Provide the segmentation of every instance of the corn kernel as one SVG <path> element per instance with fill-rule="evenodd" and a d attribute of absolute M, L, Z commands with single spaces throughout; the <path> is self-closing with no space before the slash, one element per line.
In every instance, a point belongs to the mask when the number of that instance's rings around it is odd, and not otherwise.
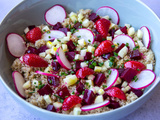
<path fill-rule="evenodd" d="M 94 47 L 90 45 L 88 45 L 87 50 L 89 52 L 94 52 L 95 51 L 95 47 Z"/>
<path fill-rule="evenodd" d="M 101 72 L 102 68 L 103 67 L 95 66 L 94 71 L 97 72 Z"/>
<path fill-rule="evenodd" d="M 98 95 L 95 99 L 94 103 L 96 104 L 97 103 L 102 103 L 104 100 L 102 95 Z"/>
<path fill-rule="evenodd" d="M 84 45 L 85 47 L 86 43 L 85 39 L 80 39 L 79 41 L 78 39 L 78 44 L 83 47 Z"/>
<path fill-rule="evenodd" d="M 81 108 L 79 107 L 74 107 L 73 111 L 73 115 L 80 115 L 81 113 Z"/>
<path fill-rule="evenodd" d="M 99 89 L 98 92 L 101 96 L 102 95 L 105 93 L 103 89 Z"/>
<path fill-rule="evenodd" d="M 137 32 L 137 36 L 140 40 L 143 36 L 143 34 L 142 30 L 139 29 Z"/>
<path fill-rule="evenodd" d="M 129 27 L 128 34 L 130 36 L 131 36 L 135 34 L 135 30 L 132 26 L 130 29 Z"/>
<path fill-rule="evenodd" d="M 56 55 L 57 48 L 56 47 L 52 47 L 50 53 L 54 55 Z"/>
<path fill-rule="evenodd" d="M 51 104 L 52 102 L 52 101 L 49 95 L 44 95 L 43 97 L 47 104 Z"/>
<path fill-rule="evenodd" d="M 62 103 L 58 102 L 54 102 L 53 105 L 56 109 L 59 108 L 61 108 L 62 107 Z"/>
<path fill-rule="evenodd" d="M 77 75 L 67 75 L 69 76 L 65 76 L 67 77 L 63 79 L 65 84 L 68 86 L 70 86 L 76 83 L 78 79 L 76 76 Z"/>
<path fill-rule="evenodd" d="M 68 48 L 66 44 L 62 44 L 62 48 L 64 52 L 68 51 Z"/>
<path fill-rule="evenodd" d="M 47 41 L 47 47 L 50 48 L 54 45 L 53 44 L 51 41 Z"/>
<path fill-rule="evenodd" d="M 26 89 L 30 87 L 31 87 L 31 83 L 32 82 L 28 81 L 23 84 L 23 88 Z"/>

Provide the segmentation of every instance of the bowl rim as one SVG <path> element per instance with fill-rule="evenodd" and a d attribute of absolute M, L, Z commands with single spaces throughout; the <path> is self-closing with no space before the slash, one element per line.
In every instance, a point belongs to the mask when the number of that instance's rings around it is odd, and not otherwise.
<path fill-rule="evenodd" d="M 77 116 L 66 114 L 57 113 L 49 111 L 46 110 L 38 107 L 34 105 L 33 105 L 25 100 L 25 99 L 22 98 L 17 94 L 13 91 L 12 90 L 5 82 L 2 77 L 0 73 L 0 80 L 1 82 L 5 87 L 10 94 L 12 97 L 13 95 L 14 100 L 19 101 L 21 101 L 20 105 L 24 104 L 29 107 L 35 109 L 39 112 L 48 113 L 46 114 L 61 115 L 63 117 L 74 117 L 78 118 L 87 117 L 89 118 L 90 117 L 104 115 L 112 113 L 110 112 L 115 112 L 125 108 L 131 106 L 141 100 L 148 94 L 152 92 L 160 82 L 160 74 L 157 76 L 156 77 L 155 81 L 153 82 L 151 87 L 139 98 L 132 102 L 126 105 L 116 109 L 112 110 L 99 113 L 93 114 L 81 115 Z M 150 11 L 156 18 L 159 22 L 160 22 L 160 21 L 159 17 L 155 14 L 151 8 L 150 8 L 144 3 L 140 0 L 137 0 L 133 2 L 137 2 L 142 5 Z M 19 4 L 12 8 L 9 13 L 5 15 L 5 16 L 0 24 L 0 28 L 1 26 L 4 22 L 6 18 L 16 7 L 21 6 L 24 2 L 25 4 L 26 0 L 22 0 Z"/>

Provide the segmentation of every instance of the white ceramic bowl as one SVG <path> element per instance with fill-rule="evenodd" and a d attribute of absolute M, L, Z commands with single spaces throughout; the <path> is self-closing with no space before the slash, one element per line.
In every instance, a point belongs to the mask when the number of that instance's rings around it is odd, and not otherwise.
<path fill-rule="evenodd" d="M 160 46 L 159 48 L 160 42 L 159 38 L 160 32 L 159 30 L 160 26 L 160 22 L 158 18 L 151 10 L 138 0 L 101 0 L 102 1 L 94 0 L 39 0 L 28 0 L 24 1 L 10 12 L 3 21 L 0 27 L 0 69 L 0 77 L 2 82 L 14 99 L 25 108 L 36 116 L 50 120 L 63 120 L 61 119 L 70 120 L 98 120 L 96 119 L 103 120 L 114 120 L 119 119 L 129 114 L 134 111 L 142 105 L 151 95 L 159 82 L 160 58 Z M 88 8 L 94 11 L 98 8 L 102 6 L 110 6 L 116 9 L 120 16 L 120 25 L 124 25 L 125 23 L 129 23 L 137 29 L 143 26 L 147 26 L 151 32 L 152 42 L 151 46 L 156 58 L 155 72 L 157 76 L 156 80 L 151 86 L 146 89 L 144 93 L 140 98 L 133 102 L 123 107 L 108 112 L 104 112 L 99 114 L 88 115 L 74 116 L 54 113 L 37 107 L 32 105 L 21 98 L 17 94 L 15 90 L 11 74 L 12 72 L 10 67 L 14 59 L 9 53 L 7 49 L 5 38 L 8 33 L 13 32 L 20 34 L 22 34 L 25 27 L 29 25 L 39 25 L 43 23 L 46 23 L 44 18 L 44 14 L 46 10 L 56 4 L 60 4 L 66 8 L 67 12 L 76 11 L 82 8 L 84 9 Z"/>

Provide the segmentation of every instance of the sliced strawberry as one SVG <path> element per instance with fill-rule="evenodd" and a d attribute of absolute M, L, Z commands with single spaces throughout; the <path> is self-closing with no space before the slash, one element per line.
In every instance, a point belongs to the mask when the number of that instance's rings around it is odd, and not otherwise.
<path fill-rule="evenodd" d="M 48 62 L 44 60 L 44 59 L 39 56 L 35 54 L 26 54 L 20 58 L 22 62 L 23 62 L 27 65 L 34 67 L 47 67 L 48 66 Z"/>
<path fill-rule="evenodd" d="M 28 32 L 27 31 L 26 38 L 27 40 L 33 43 L 36 43 L 34 42 L 38 40 L 41 39 L 42 34 L 40 28 L 38 27 L 36 27 L 32 29 Z"/>
<path fill-rule="evenodd" d="M 132 68 L 136 70 L 141 71 L 145 69 L 146 67 L 143 63 L 136 61 L 129 61 L 125 63 L 124 66 L 126 68 Z"/>
<path fill-rule="evenodd" d="M 102 18 L 98 20 L 97 20 L 95 24 L 96 25 L 96 29 L 105 39 L 107 37 L 110 25 L 111 25 L 111 22 L 109 20 Z"/>
<path fill-rule="evenodd" d="M 86 67 L 79 69 L 76 73 L 77 78 L 85 78 L 87 75 L 94 74 L 94 70 L 93 70 L 89 68 Z"/>
<path fill-rule="evenodd" d="M 67 97 L 64 101 L 62 106 L 62 110 L 66 111 L 72 108 L 76 105 L 80 103 L 81 103 L 82 99 L 79 97 L 75 95 L 74 95 Z"/>
<path fill-rule="evenodd" d="M 101 42 L 95 51 L 95 56 L 101 56 L 101 55 L 113 52 L 114 48 L 112 47 L 113 43 L 112 41 L 106 40 L 102 42 Z"/>
<path fill-rule="evenodd" d="M 124 92 L 120 89 L 117 87 L 113 87 L 111 88 L 106 90 L 105 93 L 110 96 L 112 97 L 116 97 L 123 100 L 126 100 L 126 96 Z"/>

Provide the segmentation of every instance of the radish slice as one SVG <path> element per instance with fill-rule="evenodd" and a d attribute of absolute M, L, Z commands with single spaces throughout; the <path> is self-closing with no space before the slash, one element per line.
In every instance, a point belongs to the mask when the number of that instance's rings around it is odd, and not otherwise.
<path fill-rule="evenodd" d="M 113 42 L 118 43 L 119 43 L 119 47 L 123 42 L 124 44 L 128 43 L 129 45 L 130 50 L 132 51 L 135 46 L 135 42 L 134 41 L 130 36 L 122 34 L 123 35 L 120 35 L 116 36 L 113 40 Z"/>
<path fill-rule="evenodd" d="M 44 33 L 42 37 L 45 41 L 47 41 L 57 39 L 62 38 L 66 36 L 64 32 L 57 30 L 51 30 L 49 31 Z"/>
<path fill-rule="evenodd" d="M 93 104 L 92 105 L 88 105 L 81 107 L 81 110 L 84 111 L 88 111 L 100 108 L 106 106 L 110 104 L 110 101 L 108 100 L 103 101 L 105 102 Z"/>
<path fill-rule="evenodd" d="M 54 25 L 58 22 L 63 22 L 67 15 L 65 9 L 60 5 L 54 5 L 54 6 L 50 8 L 46 11 L 44 16 L 46 21 L 48 24 L 53 26 Z"/>
<path fill-rule="evenodd" d="M 6 38 L 8 49 L 11 55 L 13 55 L 15 57 L 21 57 L 25 52 L 27 48 L 24 40 L 21 36 L 15 33 L 11 33 L 9 34 L 8 34 Z"/>
<path fill-rule="evenodd" d="M 147 69 L 142 71 L 137 75 L 138 80 L 137 81 L 133 81 L 129 83 L 129 85 L 131 88 L 138 89 L 142 89 L 147 87 L 153 83 L 156 77 L 155 73 L 152 71 Z"/>
<path fill-rule="evenodd" d="M 85 39 L 86 42 L 89 43 L 93 44 L 94 40 L 94 34 L 91 30 L 84 28 L 80 28 L 82 29 L 78 29 L 78 31 L 77 31 L 72 35 L 76 36 L 80 36 L 80 39 Z"/>
<path fill-rule="evenodd" d="M 106 90 L 113 86 L 116 81 L 117 81 L 119 74 L 119 72 L 115 69 L 110 69 L 111 71 L 111 73 L 108 78 L 106 83 L 107 87 L 107 88 L 104 89 Z"/>
<path fill-rule="evenodd" d="M 103 6 L 99 8 L 96 12 L 96 14 L 103 17 L 103 16 L 107 16 L 107 15 L 111 18 L 113 23 L 118 25 L 120 20 L 118 12 L 113 8 L 108 6 Z"/>
<path fill-rule="evenodd" d="M 25 82 L 25 81 L 22 75 L 20 75 L 22 74 L 16 71 L 12 73 L 12 75 L 14 82 L 15 88 L 19 96 L 25 99 L 26 97 L 25 96 L 25 92 L 23 86 L 23 85 Z"/>
<path fill-rule="evenodd" d="M 55 74 L 46 73 L 41 71 L 36 71 L 37 74 L 46 75 L 47 76 L 51 76 L 59 78 L 61 76 L 59 76 Z"/>
<path fill-rule="evenodd" d="M 145 26 L 143 26 L 139 29 L 143 32 L 142 42 L 143 41 L 144 46 L 148 49 L 150 45 L 151 41 L 151 37 L 149 29 Z"/>
<path fill-rule="evenodd" d="M 72 68 L 70 67 L 72 67 L 70 63 L 66 57 L 65 54 L 61 48 L 62 47 L 59 47 L 56 53 L 56 57 L 60 65 L 64 68 L 68 70 Z"/>

